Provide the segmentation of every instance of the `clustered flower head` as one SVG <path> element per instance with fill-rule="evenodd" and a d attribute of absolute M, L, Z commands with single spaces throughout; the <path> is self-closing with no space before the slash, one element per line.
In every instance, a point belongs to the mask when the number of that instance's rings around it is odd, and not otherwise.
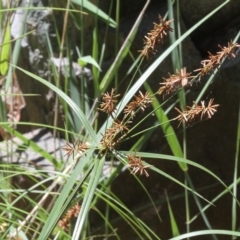
<path fill-rule="evenodd" d="M 104 93 L 102 99 L 102 103 L 101 103 L 99 108 L 97 109 L 103 112 L 105 112 L 109 114 L 110 116 L 113 113 L 116 107 L 117 99 L 120 95 L 121 94 L 114 95 L 115 90 L 114 88 L 112 89 L 110 94 L 108 93 Z"/>
<path fill-rule="evenodd" d="M 140 90 L 138 95 L 134 97 L 134 99 L 128 104 L 126 106 L 124 110 L 124 115 L 122 120 L 120 120 L 114 117 L 112 113 L 116 108 L 115 103 L 116 105 L 116 97 L 120 95 L 114 95 L 114 93 L 115 89 L 112 89 L 110 95 L 109 93 L 103 94 L 102 101 L 100 104 L 99 110 L 107 113 L 111 115 L 114 119 L 112 127 L 106 129 L 105 133 L 102 138 L 101 143 L 101 147 L 102 145 L 101 151 L 104 152 L 109 150 L 111 151 L 116 148 L 119 144 L 126 136 L 129 130 L 129 125 L 133 122 L 131 121 L 138 111 L 141 110 L 143 113 L 147 107 L 150 106 L 151 102 L 152 102 L 150 94 L 146 92 L 144 95 Z"/>
<path fill-rule="evenodd" d="M 232 42 L 228 43 L 228 47 L 223 47 L 219 46 L 222 50 L 215 55 L 214 55 L 209 52 L 209 59 L 201 61 L 201 63 L 203 67 L 199 69 L 194 70 L 194 72 L 199 72 L 198 75 L 193 76 L 189 76 L 191 75 L 191 73 L 187 73 L 186 68 L 186 67 L 182 68 L 180 71 L 176 70 L 176 74 L 170 74 L 169 72 L 169 78 L 163 78 L 164 82 L 160 83 L 163 86 L 159 88 L 158 93 L 159 95 L 163 95 L 164 96 L 175 92 L 187 86 L 188 85 L 192 86 L 193 80 L 196 79 L 200 80 L 203 76 L 208 74 L 212 72 L 217 68 L 220 67 L 220 66 L 225 58 L 235 58 L 238 53 L 240 49 L 240 45 L 231 41 Z"/>
<path fill-rule="evenodd" d="M 110 150 L 115 149 L 121 141 L 126 135 L 129 130 L 127 125 L 123 122 L 121 122 L 117 119 L 115 119 L 112 127 L 106 129 L 105 134 L 104 134 L 100 143 L 102 146 L 102 150 L 100 151 L 104 152 Z"/>
<path fill-rule="evenodd" d="M 103 95 L 102 103 L 100 105 L 99 110 L 105 112 L 109 114 L 113 117 L 113 122 L 112 126 L 106 129 L 100 143 L 101 145 L 100 153 L 105 153 L 109 151 L 113 153 L 116 149 L 120 143 L 127 135 L 129 131 L 129 127 L 132 123 L 132 119 L 135 117 L 136 113 L 140 111 L 144 112 L 147 107 L 149 107 L 152 102 L 152 97 L 147 91 L 144 95 L 140 90 L 138 95 L 134 96 L 134 99 L 130 103 L 126 105 L 123 112 L 124 114 L 122 120 L 120 120 L 113 116 L 113 114 L 108 110 L 107 105 L 111 105 L 110 109 L 116 109 L 114 99 L 115 101 L 115 96 L 119 96 L 114 94 L 114 89 L 112 89 L 111 94 L 107 93 Z M 132 173 L 135 174 L 140 171 L 141 176 L 144 172 L 147 177 L 149 175 L 145 169 L 146 168 L 142 163 L 141 158 L 137 158 L 134 156 L 128 156 L 129 163 L 132 169 Z M 106 101 L 107 98 L 107 103 Z"/>
<path fill-rule="evenodd" d="M 163 43 L 164 39 L 164 37 L 169 33 L 167 32 L 173 31 L 173 28 L 170 27 L 170 22 L 174 21 L 173 20 L 165 21 L 160 15 L 159 17 L 160 23 L 158 24 L 156 23 L 152 23 L 154 24 L 154 28 L 148 33 L 147 32 L 147 36 L 145 36 L 144 42 L 144 46 L 143 50 L 140 50 L 142 56 L 148 58 L 150 53 L 153 54 L 157 53 L 156 52 L 156 49 L 159 44 L 159 43 Z"/>
<path fill-rule="evenodd" d="M 195 72 L 200 72 L 195 76 L 190 76 L 191 74 L 186 72 L 186 67 L 182 68 L 180 71 L 176 70 L 176 74 L 169 74 L 169 78 L 163 78 L 164 82 L 160 83 L 162 85 L 159 89 L 157 93 L 164 96 L 169 94 L 174 93 L 188 85 L 191 86 L 196 79 L 196 82 L 200 80 L 203 76 L 212 72 L 217 68 L 221 66 L 225 58 L 235 58 L 237 54 L 238 54 L 240 50 L 240 45 L 237 43 L 233 43 L 231 40 L 229 44 L 228 42 L 228 47 L 223 47 L 219 46 L 221 50 L 215 56 L 209 52 L 209 59 L 201 61 L 203 67 L 194 71 Z M 211 118 L 213 114 L 217 111 L 216 109 L 219 105 L 217 104 L 213 105 L 213 100 L 212 98 L 206 106 L 205 101 L 201 101 L 201 105 L 197 105 L 194 101 L 194 107 L 189 107 L 187 106 L 185 111 L 181 112 L 179 109 L 175 108 L 180 114 L 176 119 L 180 121 L 189 125 L 196 121 L 202 120 L 207 118 Z"/>
<path fill-rule="evenodd" d="M 204 119 L 208 119 L 212 117 L 217 110 L 215 109 L 220 105 L 218 104 L 213 104 L 214 99 L 210 99 L 209 103 L 206 105 L 205 106 L 205 101 L 201 101 L 201 105 L 199 105 L 195 102 L 193 102 L 193 107 L 188 106 L 185 108 L 187 109 L 182 112 L 177 108 L 175 107 L 179 114 L 175 119 L 180 121 L 181 124 L 182 122 L 190 125 L 191 124 L 195 121 L 203 120 Z"/>
<path fill-rule="evenodd" d="M 147 107 L 152 103 L 152 99 L 149 93 L 147 92 L 146 91 L 145 96 L 140 90 L 138 96 L 135 96 L 135 100 L 133 100 L 127 105 L 126 106 L 124 110 L 124 112 L 127 116 L 129 114 L 131 117 L 132 119 L 135 115 L 137 110 L 141 109 L 143 113 Z"/>
<path fill-rule="evenodd" d="M 214 55 L 209 52 L 209 59 L 201 61 L 202 66 L 203 67 L 194 71 L 196 72 L 200 71 L 199 75 L 199 79 L 205 75 L 206 75 L 212 72 L 222 64 L 225 58 L 235 58 L 238 53 L 240 49 L 240 45 L 237 43 L 233 43 L 231 40 L 228 44 L 228 47 L 221 47 L 219 44 L 221 51 L 220 51 L 216 53 L 218 54 Z"/>

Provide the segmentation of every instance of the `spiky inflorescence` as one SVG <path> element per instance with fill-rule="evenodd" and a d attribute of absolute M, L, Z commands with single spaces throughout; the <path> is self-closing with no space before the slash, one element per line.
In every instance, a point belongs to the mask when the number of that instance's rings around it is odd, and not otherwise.
<path fill-rule="evenodd" d="M 169 73 L 169 78 L 163 78 L 164 80 L 164 82 L 159 84 L 164 85 L 158 89 L 158 94 L 163 94 L 163 96 L 171 93 L 176 91 L 177 90 L 186 86 L 187 85 L 191 85 L 190 80 L 190 79 L 194 77 L 189 75 L 191 75 L 191 73 L 187 73 L 186 68 L 185 66 L 184 68 L 179 71 L 177 69 L 175 76 L 173 73 L 173 75 Z"/>
<path fill-rule="evenodd" d="M 129 126 L 132 122 L 131 119 L 135 116 L 136 112 L 140 110 L 143 111 L 152 103 L 152 99 L 149 93 L 147 91 L 144 95 L 140 90 L 139 93 L 128 105 L 127 104 L 124 110 L 124 115 L 122 120 L 112 117 L 114 118 L 113 125 L 110 127 L 106 129 L 105 133 L 102 138 L 101 142 L 101 153 L 106 152 L 111 151 L 116 148 L 119 144 L 126 136 L 129 131 Z M 102 106 L 104 110 L 105 112 L 106 107 L 105 105 Z M 110 95 L 114 96 L 112 91 Z M 109 94 L 107 96 L 109 99 Z"/>
<path fill-rule="evenodd" d="M 58 223 L 58 224 L 64 231 L 68 230 L 68 228 L 70 224 L 70 222 L 73 217 L 77 217 L 80 211 L 80 207 L 79 203 L 77 203 L 72 207 L 70 208 L 64 216 Z"/>
<path fill-rule="evenodd" d="M 207 118 L 207 119 L 212 117 L 217 110 L 216 108 L 220 105 L 218 104 L 213 104 L 214 99 L 210 99 L 209 103 L 206 105 L 205 106 L 205 101 L 201 101 L 201 105 L 199 105 L 195 102 L 192 103 L 194 103 L 193 107 L 191 107 L 187 106 L 185 111 L 181 112 L 179 109 L 175 108 L 178 112 L 179 114 L 175 119 L 179 121 L 181 124 L 181 122 L 189 124 L 191 124 L 195 121 L 203 120 L 203 119 Z"/>
<path fill-rule="evenodd" d="M 81 143 L 78 139 L 76 146 L 75 144 L 71 144 L 67 142 L 66 145 L 67 146 L 62 147 L 63 150 L 67 152 L 64 156 L 69 155 L 69 156 L 74 154 L 75 151 L 79 153 L 80 154 L 84 154 L 90 147 L 88 142 L 85 142 Z"/>
<path fill-rule="evenodd" d="M 140 90 L 138 96 L 135 96 L 135 100 L 133 100 L 128 104 L 126 106 L 124 110 L 125 115 L 126 113 L 125 119 L 127 115 L 130 115 L 131 118 L 133 118 L 138 110 L 141 109 L 143 113 L 147 107 L 152 103 L 152 99 L 149 93 L 147 91 L 144 95 Z"/>
<path fill-rule="evenodd" d="M 101 151 L 104 152 L 114 149 L 126 135 L 129 130 L 127 124 L 127 123 L 131 123 L 129 122 L 120 121 L 117 119 L 115 119 L 112 127 L 106 129 L 106 131 L 100 143 L 101 143 Z"/>
<path fill-rule="evenodd" d="M 108 93 L 104 93 L 102 97 L 102 101 L 99 108 L 97 109 L 103 112 L 105 112 L 110 115 L 113 113 L 116 107 L 117 99 L 120 95 L 121 94 L 114 95 L 115 89 L 112 89 L 110 94 Z"/>
<path fill-rule="evenodd" d="M 141 175 L 145 174 L 146 177 L 150 176 L 149 175 L 146 169 L 147 168 L 151 167 L 150 165 L 148 166 L 144 166 L 142 162 L 141 157 L 136 157 L 136 152 L 133 156 L 131 155 L 127 155 L 129 166 L 132 170 L 131 172 L 132 174 L 136 174 L 138 171 L 140 174 Z"/>
<path fill-rule="evenodd" d="M 147 59 L 149 56 L 149 54 L 154 54 L 156 53 L 156 49 L 159 44 L 159 43 L 163 43 L 164 37 L 169 33 L 167 32 L 173 31 L 173 28 L 170 27 L 170 22 L 174 21 L 173 20 L 165 21 L 160 15 L 159 17 L 160 23 L 158 24 L 156 23 L 152 23 L 154 24 L 154 28 L 148 33 L 147 32 L 147 36 L 145 36 L 144 42 L 144 46 L 143 50 L 140 50 L 142 56 L 146 57 Z"/>
<path fill-rule="evenodd" d="M 225 58 L 235 58 L 238 53 L 240 49 L 240 45 L 237 43 L 233 43 L 231 40 L 228 44 L 228 47 L 221 47 L 219 44 L 221 51 L 220 51 L 216 53 L 218 54 L 214 55 L 209 52 L 209 59 L 201 61 L 202 67 L 203 68 L 197 69 L 196 68 L 195 72 L 200 72 L 199 75 L 199 79 L 198 77 L 199 81 L 203 76 L 213 72 L 216 68 L 220 67 L 220 66 Z"/>

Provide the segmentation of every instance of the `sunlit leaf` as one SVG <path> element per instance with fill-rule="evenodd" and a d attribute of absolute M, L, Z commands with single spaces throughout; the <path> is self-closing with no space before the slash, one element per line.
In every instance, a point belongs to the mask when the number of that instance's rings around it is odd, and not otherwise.
<path fill-rule="evenodd" d="M 4 36 L 2 45 L 1 49 L 0 60 L 0 69 L 1 75 L 5 76 L 7 73 L 9 65 L 8 62 L 10 55 L 11 44 L 9 43 L 11 39 L 10 26 L 9 19 L 6 24 L 6 28 L 4 32 Z"/>
<path fill-rule="evenodd" d="M 78 64 L 83 67 L 87 65 L 88 63 L 93 65 L 98 68 L 99 71 L 101 71 L 101 69 L 97 62 L 96 61 L 93 57 L 89 55 L 90 56 L 85 56 L 78 59 Z"/>

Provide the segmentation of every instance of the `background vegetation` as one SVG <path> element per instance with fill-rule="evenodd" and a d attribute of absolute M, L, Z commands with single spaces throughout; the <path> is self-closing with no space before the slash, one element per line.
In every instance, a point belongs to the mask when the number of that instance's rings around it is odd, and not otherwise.
<path fill-rule="evenodd" d="M 181 28 L 179 2 L 168 1 L 168 9 L 163 18 L 156 16 L 156 23 L 150 26 L 140 49 L 135 49 L 134 43 L 140 23 L 149 2 L 147 2 L 128 35 L 119 43 L 120 36 L 119 25 L 120 2 L 110 6 L 107 15 L 88 1 L 65 1 L 62 7 L 41 8 L 45 10 L 64 12 L 62 29 L 58 29 L 57 18 L 55 29 L 56 42 L 52 42 L 47 32 L 44 47 L 47 53 L 46 59 L 56 58 L 60 61 L 58 66 L 50 61 L 51 81 L 21 67 L 21 43 L 26 35 L 33 36 L 35 32 L 22 29 L 19 37 L 11 40 L 10 21 L 12 13 L 17 9 L 13 6 L 1 6 L 0 16 L 1 32 L 1 74 L 4 78 L 0 99 L 1 119 L 1 134 L 4 141 L 9 140 L 8 149 L 2 147 L 3 155 L 8 155 L 8 159 L 1 162 L 0 217 L 0 225 L 1 239 L 167 239 L 192 239 L 203 235 L 215 239 L 220 239 L 219 235 L 233 239 L 240 236 L 239 227 L 238 171 L 240 128 L 240 110 L 237 122 L 231 123 L 236 126 L 235 153 L 234 166 L 231 182 L 226 182 L 205 166 L 188 159 L 188 150 L 187 129 L 204 120 L 214 117 L 215 112 L 222 110 L 210 99 L 205 99 L 208 89 L 226 58 L 235 58 L 239 51 L 240 46 L 236 44 L 239 34 L 216 53 L 210 54 L 208 59 L 200 63 L 198 71 L 189 75 L 184 64 L 182 42 L 195 30 L 220 9 L 225 7 L 229 1 L 225 1 L 196 24 L 183 33 Z M 19 73 L 29 77 L 30 81 L 39 82 L 54 93 L 54 107 L 53 122 L 48 124 L 21 121 L 17 118 L 9 119 L 7 97 L 17 97 L 18 93 L 8 93 L 12 86 Z M 54 166 L 54 172 L 36 165 L 34 170 L 12 163 L 12 156 L 16 154 L 11 148 L 13 136 L 20 140 L 33 151 L 39 154 Z M 64 137 L 66 144 L 60 149 L 61 157 L 51 154 L 20 132 L 21 126 L 31 126 L 51 129 L 54 140 Z M 232 220 L 224 229 L 216 229 L 212 224 L 212 219 L 206 210 L 218 211 L 217 202 L 226 197 L 231 200 L 231 209 L 226 213 Z M 122 182 L 121 187 L 122 194 L 134 199 L 135 189 L 141 189 L 141 199 L 145 199 L 141 205 L 129 206 L 116 194 L 116 180 L 121 175 L 133 182 Z M 170 194 L 167 188 L 157 189 L 157 195 L 152 195 L 152 189 L 147 183 L 152 178 L 156 182 L 161 182 L 164 176 L 179 190 Z M 149 80 L 154 72 L 169 57 L 171 58 L 173 71 L 160 76 L 156 84 L 149 84 Z M 189 171 L 189 166 L 195 167 L 195 173 L 204 172 L 206 177 L 214 179 L 214 184 L 196 187 Z M 164 154 L 160 149 L 150 152 L 147 144 L 153 138 L 166 140 L 169 154 Z M 70 52 L 72 48 L 69 36 L 70 22 L 79 30 L 80 42 L 75 53 Z M 115 54 L 115 60 L 110 59 L 110 64 L 104 65 L 109 46 L 107 38 L 113 34 L 115 38 L 111 40 Z M 92 80 L 85 74 L 81 74 L 81 80 L 77 80 L 74 68 L 76 61 L 82 69 L 91 69 Z M 167 172 L 160 167 L 159 162 L 172 161 L 177 167 L 174 171 L 180 172 L 181 177 L 173 171 Z M 86 30 L 91 25 L 90 55 L 86 54 L 87 50 L 85 38 Z M 197 92 L 195 99 L 187 99 L 188 94 L 194 86 L 201 83 L 201 90 Z M 30 5 L 22 8 L 27 20 L 29 12 L 40 8 Z M 66 74 L 62 74 L 62 65 L 67 57 L 69 63 L 64 70 Z M 193 224 L 200 219 L 203 223 L 204 229 Z M 35 93 L 23 93 L 24 97 L 37 97 Z M 28 186 L 21 184 L 20 178 L 27 179 Z M 166 216 L 161 214 L 162 207 L 170 214 Z M 213 191 L 215 195 L 210 200 L 207 193 Z M 221 190 L 215 194 L 214 189 L 218 186 Z M 163 229 L 163 221 L 168 228 Z M 17 113 L 21 107 L 17 104 Z M 23 159 L 29 163 L 32 159 Z"/>

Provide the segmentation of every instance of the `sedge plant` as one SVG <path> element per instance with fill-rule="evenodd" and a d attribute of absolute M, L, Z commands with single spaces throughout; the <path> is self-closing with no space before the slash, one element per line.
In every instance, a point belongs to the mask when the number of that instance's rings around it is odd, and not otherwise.
<path fill-rule="evenodd" d="M 68 157 L 68 162 L 63 160 L 59 163 L 30 140 L 32 149 L 40 152 L 53 163 L 56 169 L 53 176 L 49 178 L 46 171 L 36 170 L 46 178 L 40 181 L 35 178 L 27 170 L 23 171 L 21 167 L 16 169 L 11 163 L 1 165 L 3 174 L 1 180 L 4 186 L 1 191 L 2 209 L 0 228 L 4 238 L 20 237 L 24 239 L 85 239 L 97 237 L 122 239 L 110 216 L 111 209 L 117 212 L 121 219 L 128 223 L 135 235 L 140 239 L 162 239 L 151 228 L 132 211 L 126 207 L 111 189 L 111 185 L 119 174 L 127 168 L 146 193 L 157 214 L 157 208 L 148 191 L 141 182 L 142 178 L 150 178 L 153 171 L 179 185 L 199 199 L 203 199 L 207 204 L 203 211 L 212 205 L 215 200 L 210 201 L 200 194 L 190 183 L 182 182 L 146 161 L 148 159 L 163 159 L 177 162 L 184 173 L 188 171 L 189 164 L 210 175 L 226 188 L 222 194 L 230 194 L 233 199 L 233 206 L 237 207 L 239 203 L 236 192 L 239 180 L 235 172 L 234 185 L 228 186 L 215 174 L 203 166 L 187 159 L 181 148 L 171 123 L 176 121 L 178 126 L 182 125 L 188 127 L 205 120 L 211 119 L 218 110 L 219 104 L 212 99 L 208 100 L 198 98 L 189 106 L 176 107 L 174 103 L 167 111 L 163 109 L 168 105 L 168 101 L 184 90 L 202 81 L 203 77 L 211 75 L 219 69 L 226 58 L 235 58 L 239 51 L 240 45 L 231 39 L 226 46 L 219 46 L 219 52 L 214 54 L 210 53 L 208 59 L 202 61 L 199 69 L 188 72 L 187 66 L 180 66 L 175 72 L 166 74 L 159 83 L 159 88 L 153 91 L 147 83 L 147 79 L 160 64 L 189 34 L 229 1 L 226 1 L 175 41 L 164 53 L 160 55 L 138 79 L 132 79 L 133 84 L 128 86 L 127 91 L 123 94 L 119 92 L 118 85 L 117 71 L 128 54 L 143 14 L 149 1 L 148 1 L 124 44 L 124 48 L 118 49 L 117 57 L 104 76 L 100 78 L 99 69 L 104 55 L 105 41 L 100 52 L 98 48 L 97 25 L 93 34 L 93 57 L 81 56 L 83 49 L 79 53 L 79 63 L 84 64 L 88 63 L 93 64 L 94 82 L 94 104 L 81 92 L 74 88 L 74 81 L 69 83 L 66 78 L 66 89 L 62 90 L 58 81 L 60 70 L 52 68 L 56 79 L 55 85 L 36 75 L 19 67 L 15 62 L 10 63 L 11 69 L 17 69 L 30 77 L 43 84 L 56 93 L 60 100 L 55 102 L 56 110 L 62 104 L 66 121 L 66 129 L 61 129 L 67 136 L 71 134 L 71 138 L 62 149 L 64 159 Z M 159 14 L 157 22 L 153 24 L 153 29 L 145 34 L 143 46 L 138 59 L 134 60 L 133 67 L 138 72 L 142 63 L 158 53 L 157 49 L 161 46 L 168 36 L 174 32 L 172 25 L 173 19 L 166 20 Z M 172 151 L 173 155 L 169 155 L 141 152 L 141 147 L 157 126 L 162 128 Z M 236 230 L 236 218 L 232 224 L 232 231 L 210 229 L 194 233 L 190 231 L 181 236 L 169 201 L 167 197 L 168 208 L 171 216 L 171 226 L 174 239 L 182 239 L 196 235 L 210 234 L 214 237 L 218 234 L 224 234 L 234 236 L 240 235 Z M 157 114 L 153 128 L 144 129 L 138 134 L 142 136 L 129 151 L 121 151 L 121 143 L 133 135 L 135 129 L 153 113 Z M 71 1 L 80 7 L 81 12 L 85 9 L 96 14 L 96 19 L 101 18 L 110 25 L 114 27 L 115 22 L 92 5 L 86 1 Z M 12 184 L 13 173 L 24 174 L 34 179 L 34 185 L 28 189 L 18 188 Z M 97 213 L 104 223 L 96 234 L 91 227 L 91 212 Z M 0 124 L 4 130 L 27 142 L 23 135 L 14 130 L 6 120 Z M 14 206 L 21 198 L 31 203 L 32 209 L 22 211 Z M 110 158 L 114 167 L 109 176 L 103 173 L 104 167 Z M 105 115 L 102 125 L 96 124 L 98 111 Z M 64 47 L 65 32 L 61 37 L 56 30 L 58 36 L 60 49 Z M 101 199 L 107 205 L 105 213 L 97 207 Z M 70 1 L 68 1 L 67 10 L 65 16 L 65 24 L 69 17 Z M 170 110 L 175 112 L 175 118 L 168 119 L 167 114 Z M 37 193 L 39 197 L 32 199 L 28 196 L 28 192 Z M 53 57 L 50 40 L 48 44 L 49 56 Z M 145 116 L 141 121 L 135 122 L 136 117 L 140 114 Z M 44 204 L 51 197 L 51 204 L 46 208 Z M 76 20 L 76 12 L 73 11 L 71 17 Z M 72 91 L 69 98 L 68 86 Z M 138 90 L 144 84 L 145 90 Z M 57 123 L 57 113 L 53 122 Z M 120 12 L 116 4 L 116 12 Z M 82 89 L 86 87 L 82 81 Z M 109 87 L 113 82 L 115 87 Z M 38 190 L 39 185 L 44 189 Z M 54 126 L 55 131 L 60 129 Z M 61 52 L 60 58 L 64 58 Z M 149 114 L 148 108 L 152 109 Z M 160 222 L 162 217 L 158 216 Z"/>

